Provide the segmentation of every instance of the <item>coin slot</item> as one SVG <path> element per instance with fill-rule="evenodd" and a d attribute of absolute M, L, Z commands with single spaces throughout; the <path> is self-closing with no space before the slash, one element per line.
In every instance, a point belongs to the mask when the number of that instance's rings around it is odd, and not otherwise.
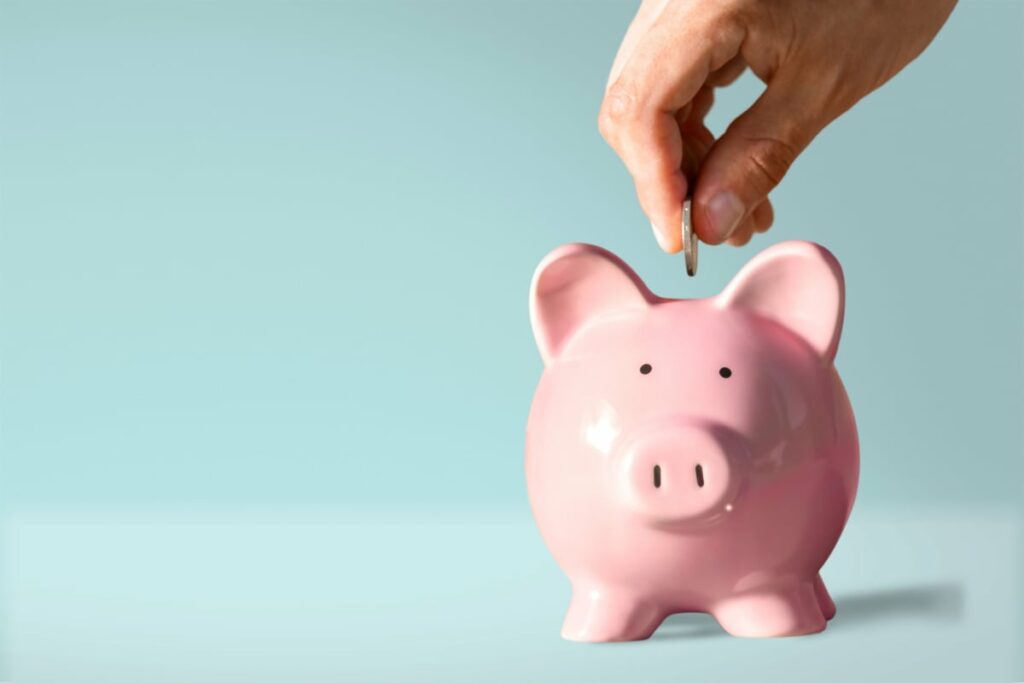
<path fill-rule="evenodd" d="M 695 468 L 695 474 L 698 487 L 704 487 L 704 475 L 702 465 L 697 464 Z"/>
<path fill-rule="evenodd" d="M 655 465 L 653 469 L 653 482 L 655 488 L 660 488 L 661 484 L 661 470 L 660 465 Z"/>

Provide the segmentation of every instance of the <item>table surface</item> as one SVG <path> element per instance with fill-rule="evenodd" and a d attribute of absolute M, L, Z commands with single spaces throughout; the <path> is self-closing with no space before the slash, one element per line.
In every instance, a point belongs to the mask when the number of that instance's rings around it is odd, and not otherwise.
<path fill-rule="evenodd" d="M 8 514 L 3 525 L 1 679 L 21 683 L 263 681 L 528 681 L 833 680 L 1013 681 L 1023 679 L 1021 613 L 1021 520 L 1015 509 L 858 509 L 823 574 L 838 605 L 838 615 L 824 633 L 806 637 L 763 640 L 730 638 L 706 615 L 674 615 L 646 642 L 597 645 L 569 643 L 557 635 L 570 590 L 524 510 L 288 512 L 76 511 Z"/>

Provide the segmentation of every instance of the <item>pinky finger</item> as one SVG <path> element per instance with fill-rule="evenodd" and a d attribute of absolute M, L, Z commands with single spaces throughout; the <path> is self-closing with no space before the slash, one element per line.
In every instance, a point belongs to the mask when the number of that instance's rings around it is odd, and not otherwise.
<path fill-rule="evenodd" d="M 744 219 L 727 240 L 728 244 L 739 247 L 746 245 L 751 239 L 755 229 L 755 220 L 753 215 L 749 215 Z"/>
<path fill-rule="evenodd" d="M 753 213 L 754 225 L 754 232 L 761 233 L 767 232 L 773 223 L 774 217 L 774 212 L 770 200 L 767 199 L 756 207 Z"/>
<path fill-rule="evenodd" d="M 749 243 L 754 234 L 766 232 L 771 226 L 774 216 L 773 209 L 769 200 L 765 200 L 742 222 L 735 232 L 727 241 L 731 245 L 739 247 Z"/>

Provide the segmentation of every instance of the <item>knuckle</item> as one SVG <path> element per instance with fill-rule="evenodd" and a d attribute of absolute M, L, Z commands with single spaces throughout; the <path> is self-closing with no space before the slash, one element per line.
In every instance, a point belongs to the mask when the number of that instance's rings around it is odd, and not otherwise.
<path fill-rule="evenodd" d="M 605 106 L 602 106 L 598 114 L 597 123 L 598 129 L 604 140 L 612 145 L 615 138 L 615 123 L 608 114 Z"/>
<path fill-rule="evenodd" d="M 746 28 L 750 24 L 749 11 L 742 2 L 721 2 L 707 13 L 701 27 L 701 32 L 710 46 L 733 46 L 742 43 Z M 723 58 L 717 66 L 721 66 L 736 54 L 730 51 L 723 53 L 714 49 L 711 54 Z"/>
<path fill-rule="evenodd" d="M 603 130 L 614 130 L 625 122 L 635 118 L 637 111 L 637 98 L 631 89 L 621 83 L 617 82 L 608 89 L 603 100 L 599 117 L 599 124 Z"/>
<path fill-rule="evenodd" d="M 713 12 L 708 14 L 703 26 L 703 33 L 712 44 L 730 44 L 741 24 L 742 14 L 741 9 L 728 4 L 719 7 Z"/>
<path fill-rule="evenodd" d="M 749 149 L 749 159 L 756 174 L 760 176 L 764 186 L 765 193 L 778 185 L 794 162 L 798 154 L 798 149 L 793 145 L 779 138 L 771 137 L 748 139 Z"/>

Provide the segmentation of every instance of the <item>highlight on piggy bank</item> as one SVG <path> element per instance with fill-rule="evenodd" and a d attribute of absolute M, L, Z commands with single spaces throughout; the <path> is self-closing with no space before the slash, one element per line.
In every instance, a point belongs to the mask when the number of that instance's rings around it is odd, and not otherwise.
<path fill-rule="evenodd" d="M 546 545 L 572 583 L 572 596 L 562 629 L 565 639 L 600 642 L 648 638 L 668 614 L 707 611 L 732 635 L 754 637 L 788 636 L 820 632 L 837 612 L 819 572 L 840 537 L 856 496 L 859 467 L 858 439 L 852 407 L 834 365 L 843 321 L 845 289 L 841 266 L 825 248 L 808 242 L 787 242 L 770 247 L 751 260 L 719 295 L 707 299 L 677 300 L 655 296 L 623 261 L 600 247 L 576 243 L 555 249 L 538 267 L 531 288 L 531 324 L 545 366 L 528 417 L 525 466 L 531 508 Z"/>

